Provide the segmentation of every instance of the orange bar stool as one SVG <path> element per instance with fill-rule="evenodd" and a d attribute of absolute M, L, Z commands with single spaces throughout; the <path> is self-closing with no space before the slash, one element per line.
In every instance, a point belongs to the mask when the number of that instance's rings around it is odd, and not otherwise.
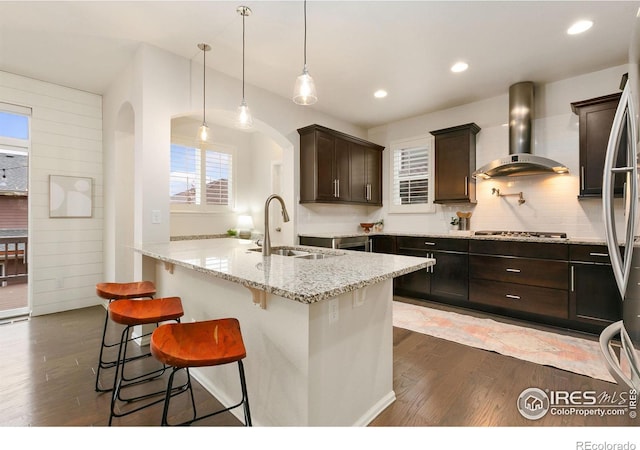
<path fill-rule="evenodd" d="M 124 412 L 116 412 L 116 407 L 119 402 L 129 403 L 163 394 L 165 390 L 127 398 L 121 396 L 122 388 L 134 385 L 161 376 L 166 369 L 165 365 L 158 369 L 130 378 L 125 377 L 125 366 L 136 358 L 127 358 L 127 350 L 128 344 L 132 339 L 130 335 L 131 328 L 138 325 L 153 324 L 160 326 L 163 322 L 174 321 L 179 322 L 184 313 L 180 297 L 169 297 L 155 299 L 122 299 L 111 302 L 108 307 L 109 318 L 114 322 L 125 326 L 120 339 L 112 392 L 109 425 L 111 425 L 113 418 L 125 416 L 162 401 L 162 398 L 152 402 L 147 402 L 141 406 L 129 409 Z"/>
<path fill-rule="evenodd" d="M 137 282 L 113 283 L 112 282 L 96 283 L 96 292 L 98 296 L 111 302 L 120 299 L 145 298 L 152 298 L 156 293 L 156 288 L 153 282 L 149 281 L 141 281 Z M 98 365 L 96 375 L 95 388 L 96 392 L 107 392 L 112 389 L 105 389 L 100 387 L 100 373 L 102 369 L 107 369 L 115 367 L 117 360 L 105 361 L 104 358 L 105 349 L 116 347 L 118 343 L 107 344 L 105 340 L 109 315 L 107 308 L 105 315 Z"/>
<path fill-rule="evenodd" d="M 244 369 L 242 360 L 247 356 L 238 320 L 234 318 L 221 319 L 187 323 L 167 324 L 161 326 L 154 330 L 151 337 L 150 349 L 153 356 L 165 365 L 172 367 L 167 386 L 161 425 L 169 425 L 167 418 L 169 410 L 170 398 L 189 389 L 193 413 L 192 419 L 176 425 L 189 425 L 194 422 L 225 412 L 243 405 L 244 409 L 245 426 L 252 426 L 251 420 Z M 234 362 L 238 363 L 242 397 L 240 402 L 232 406 L 203 415 L 198 418 L 189 372 L 189 367 L 199 367 L 223 365 Z M 176 390 L 173 386 L 174 375 L 181 369 L 185 369 L 187 378 L 186 389 Z"/>

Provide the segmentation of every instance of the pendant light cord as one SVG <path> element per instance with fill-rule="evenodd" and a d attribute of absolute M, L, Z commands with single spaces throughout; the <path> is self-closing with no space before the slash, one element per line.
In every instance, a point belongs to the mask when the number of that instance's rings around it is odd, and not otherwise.
<path fill-rule="evenodd" d="M 306 7 L 307 3 L 306 0 L 304 0 L 304 66 L 306 69 L 307 55 L 307 11 Z"/>
<path fill-rule="evenodd" d="M 242 73 L 242 97 L 244 103 L 245 97 L 245 18 L 246 14 L 242 14 L 243 30 L 243 44 L 242 42 L 243 52 Z"/>
<path fill-rule="evenodd" d="M 206 43 L 203 47 L 203 125 L 207 124 L 206 123 Z"/>

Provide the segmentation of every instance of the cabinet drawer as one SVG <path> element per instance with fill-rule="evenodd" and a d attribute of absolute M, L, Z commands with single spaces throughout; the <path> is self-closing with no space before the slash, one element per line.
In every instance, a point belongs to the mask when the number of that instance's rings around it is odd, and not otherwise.
<path fill-rule="evenodd" d="M 570 245 L 570 260 L 573 261 L 589 262 L 607 264 L 611 264 L 608 246 L 601 245 Z"/>
<path fill-rule="evenodd" d="M 568 262 L 560 261 L 536 260 L 532 259 L 492 256 L 470 255 L 470 278 L 490 280 L 567 290 L 569 274 Z"/>
<path fill-rule="evenodd" d="M 494 240 L 472 239 L 469 244 L 469 252 L 481 254 L 496 255 L 513 256 L 546 259 L 568 260 L 569 253 L 568 249 L 569 245 L 565 243 L 522 242 L 504 240 Z"/>
<path fill-rule="evenodd" d="M 430 252 L 437 251 L 445 251 L 468 252 L 469 244 L 469 239 L 463 239 L 434 238 L 428 237 L 404 236 L 398 236 L 396 240 L 398 250 L 403 249 L 411 249 L 422 250 Z"/>
<path fill-rule="evenodd" d="M 470 285 L 469 300 L 477 303 L 530 313 L 556 317 L 564 319 L 568 318 L 568 292 L 562 290 L 486 280 L 472 280 Z"/>

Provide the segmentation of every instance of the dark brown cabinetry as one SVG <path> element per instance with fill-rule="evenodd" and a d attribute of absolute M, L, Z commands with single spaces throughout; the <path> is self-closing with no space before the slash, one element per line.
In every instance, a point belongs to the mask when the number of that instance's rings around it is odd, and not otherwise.
<path fill-rule="evenodd" d="M 436 259 L 436 265 L 396 278 L 395 290 L 398 294 L 439 301 L 466 301 L 468 297 L 468 251 L 469 241 L 465 239 L 431 238 L 427 237 L 397 236 L 396 241 L 397 254 L 426 257 Z"/>
<path fill-rule="evenodd" d="M 396 254 L 396 237 L 389 235 L 372 235 L 370 238 L 371 251 L 377 253 Z"/>
<path fill-rule="evenodd" d="M 606 96 L 571 103 L 572 111 L 579 116 L 579 149 L 580 171 L 580 183 L 579 198 L 600 197 L 602 193 L 602 179 L 605 157 L 608 141 L 616 110 L 621 94 L 617 93 Z M 615 196 L 621 196 L 625 179 L 623 175 L 617 175 L 615 181 L 614 192 Z M 616 165 L 621 168 L 626 165 L 624 152 L 620 151 Z M 626 146 L 626 142 L 622 142 L 620 146 Z M 626 133 L 621 134 L 626 138 Z"/>
<path fill-rule="evenodd" d="M 603 327 L 622 319 L 622 301 L 610 263 L 608 247 L 600 245 L 570 245 L 570 268 L 571 272 L 570 281 L 569 311 L 570 319 Z"/>
<path fill-rule="evenodd" d="M 469 301 L 504 309 L 564 319 L 568 319 L 568 246 L 564 244 L 554 244 L 504 241 L 470 241 L 469 272 Z"/>
<path fill-rule="evenodd" d="M 462 125 L 430 132 L 435 136 L 435 203 L 476 203 L 475 183 L 472 178 L 472 174 L 475 169 L 476 159 L 476 134 L 481 130 L 475 123 Z"/>
<path fill-rule="evenodd" d="M 343 203 L 382 205 L 382 152 L 385 147 L 318 125 L 312 125 L 298 130 L 300 137 L 300 202 Z"/>

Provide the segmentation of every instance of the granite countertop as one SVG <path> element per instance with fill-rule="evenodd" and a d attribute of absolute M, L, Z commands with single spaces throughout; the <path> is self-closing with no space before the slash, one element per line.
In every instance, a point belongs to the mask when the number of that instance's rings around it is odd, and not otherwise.
<path fill-rule="evenodd" d="M 188 268 L 252 288 L 303 303 L 313 303 L 430 266 L 436 264 L 434 259 L 396 255 L 381 254 L 342 250 L 321 249 L 316 247 L 298 246 L 286 246 L 289 248 L 328 254 L 335 256 L 323 259 L 311 260 L 273 254 L 269 257 L 263 257 L 260 251 L 250 251 L 257 246 L 252 241 L 232 238 L 221 238 L 201 240 L 182 240 L 159 244 L 145 244 L 135 248 L 137 252 L 164 262 Z"/>
<path fill-rule="evenodd" d="M 372 232 L 368 233 L 360 232 L 332 232 L 310 233 L 299 233 L 300 237 L 340 238 L 348 237 L 385 235 L 392 236 L 404 236 L 432 238 L 468 239 L 481 240 L 492 240 L 501 241 L 510 240 L 520 242 L 543 242 L 565 244 L 598 245 L 606 245 L 604 238 L 583 238 L 579 237 L 573 238 L 552 238 L 530 237 L 510 237 L 502 236 L 472 235 L 473 231 L 466 233 L 462 232 L 448 233 L 427 233 L 382 231 L 384 232 Z"/>

